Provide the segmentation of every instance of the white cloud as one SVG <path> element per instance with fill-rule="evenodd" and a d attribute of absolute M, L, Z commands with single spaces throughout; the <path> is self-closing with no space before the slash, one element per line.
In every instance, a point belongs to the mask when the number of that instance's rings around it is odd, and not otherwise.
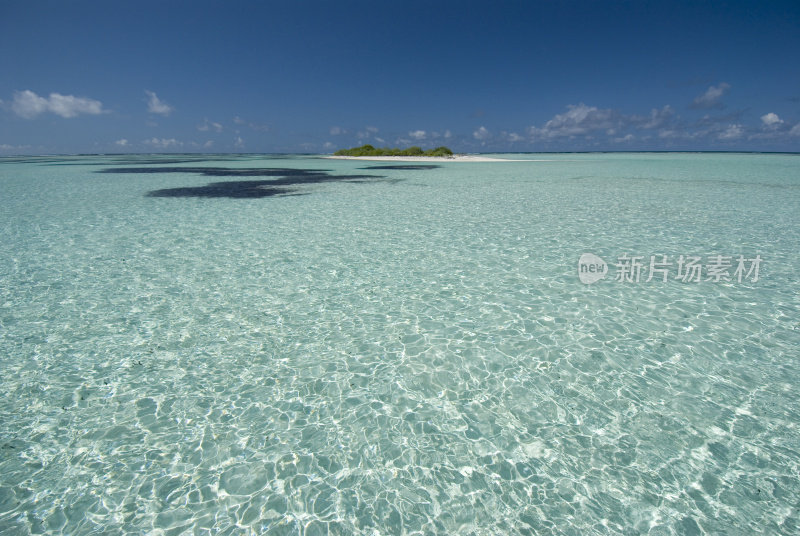
<path fill-rule="evenodd" d="M 11 107 L 14 112 L 21 117 L 31 119 L 45 112 L 50 112 L 65 118 L 72 118 L 80 114 L 97 115 L 105 112 L 100 101 L 83 97 L 76 97 L 72 95 L 62 95 L 58 93 L 51 93 L 48 98 L 44 98 L 29 90 L 16 92 Z"/>
<path fill-rule="evenodd" d="M 799 123 L 792 127 L 792 128 L 789 132 L 790 135 L 795 136 L 800 136 L 800 123 Z"/>
<path fill-rule="evenodd" d="M 334 148 L 336 146 L 331 142 L 325 142 L 323 146 L 324 149 L 329 150 Z"/>
<path fill-rule="evenodd" d="M 776 128 L 782 124 L 784 120 L 781 120 L 777 114 L 771 112 L 764 115 L 760 118 L 762 122 L 764 127 L 769 128 Z"/>
<path fill-rule="evenodd" d="M 426 131 L 422 130 L 417 130 L 415 131 L 411 131 L 408 133 L 409 137 L 415 140 L 423 140 L 427 137 Z"/>
<path fill-rule="evenodd" d="M 359 140 L 367 139 L 371 137 L 374 137 L 378 130 L 376 127 L 368 126 L 363 131 L 359 131 L 356 135 Z"/>
<path fill-rule="evenodd" d="M 510 142 L 514 142 L 523 141 L 524 139 L 523 137 L 516 133 L 512 132 L 513 133 L 509 133 L 507 137 Z"/>
<path fill-rule="evenodd" d="M 721 103 L 720 101 L 721 97 L 725 95 L 731 86 L 724 81 L 716 86 L 710 86 L 704 94 L 699 96 L 694 99 L 691 105 L 692 108 L 700 109 L 704 109 L 717 107 L 721 107 Z"/>
<path fill-rule="evenodd" d="M 31 145 L 18 145 L 14 146 L 9 144 L 0 144 L 0 151 L 8 152 L 13 151 L 22 151 L 30 149 Z"/>
<path fill-rule="evenodd" d="M 221 132 L 223 130 L 223 126 L 219 123 L 214 122 L 210 122 L 206 117 L 203 123 L 197 126 L 197 130 L 205 132 L 212 129 L 217 132 Z"/>
<path fill-rule="evenodd" d="M 158 114 L 162 115 L 167 116 L 173 111 L 173 107 L 165 102 L 160 100 L 157 95 L 153 92 L 148 90 L 144 90 L 148 97 L 148 112 L 154 114 Z"/>
<path fill-rule="evenodd" d="M 50 111 L 60 116 L 67 118 L 74 117 L 82 113 L 93 115 L 97 115 L 103 113 L 102 104 L 96 100 L 76 97 L 71 95 L 66 96 L 51 92 L 49 101 Z"/>
<path fill-rule="evenodd" d="M 490 137 L 490 133 L 484 126 L 480 126 L 477 130 L 473 132 L 473 137 L 477 140 L 485 140 Z"/>
<path fill-rule="evenodd" d="M 237 136 L 234 143 L 234 147 L 239 148 L 243 148 L 245 145 L 245 143 L 243 139 L 239 136 Z"/>
<path fill-rule="evenodd" d="M 336 126 L 334 126 L 330 128 L 329 132 L 331 136 L 341 135 L 345 133 L 346 131 L 340 127 Z"/>
<path fill-rule="evenodd" d="M 119 146 L 124 147 L 128 145 L 128 140 L 126 139 L 120 139 L 116 141 L 115 144 Z"/>
<path fill-rule="evenodd" d="M 620 115 L 612 109 L 601 109 L 581 103 L 577 105 L 569 105 L 566 113 L 557 115 L 540 128 L 534 127 L 529 127 L 529 133 L 533 139 L 550 139 L 580 135 L 586 135 L 597 130 L 603 130 L 614 129 L 620 121 Z"/>
<path fill-rule="evenodd" d="M 161 139 L 153 137 L 153 138 L 144 141 L 145 144 L 160 149 L 166 149 L 172 147 L 178 147 L 183 145 L 183 143 L 173 138 L 168 139 L 162 138 Z"/>
<path fill-rule="evenodd" d="M 207 140 L 203 145 L 204 148 L 210 148 L 213 146 L 214 142 L 213 140 Z"/>
<path fill-rule="evenodd" d="M 450 130 L 446 130 L 443 136 L 445 139 L 449 139 L 452 135 L 451 131 Z"/>
<path fill-rule="evenodd" d="M 385 143 L 385 140 L 383 138 L 375 136 L 375 140 L 380 143 Z"/>
<path fill-rule="evenodd" d="M 267 124 L 250 122 L 244 119 L 239 116 L 235 116 L 232 120 L 234 124 L 239 125 L 246 125 L 251 129 L 255 131 L 265 132 L 269 130 L 269 126 Z M 217 123 L 211 123 L 210 127 L 216 128 Z M 221 132 L 222 127 L 221 124 L 217 132 Z M 238 129 L 235 133 L 239 133 Z"/>
<path fill-rule="evenodd" d="M 618 143 L 623 143 L 632 141 L 634 138 L 633 134 L 628 133 L 630 134 L 620 137 L 614 138 L 614 141 Z"/>
<path fill-rule="evenodd" d="M 744 132 L 742 125 L 738 124 L 733 124 L 728 126 L 725 130 L 718 135 L 718 138 L 722 140 L 727 140 L 740 138 Z"/>
<path fill-rule="evenodd" d="M 641 128 L 648 129 L 660 128 L 661 127 L 672 119 L 674 115 L 672 108 L 668 105 L 666 105 L 660 109 L 652 109 L 649 116 L 641 119 Z M 633 119 L 639 119 L 638 117 Z"/>
<path fill-rule="evenodd" d="M 363 131 L 359 131 L 356 135 L 359 140 L 367 139 L 374 136 L 379 130 L 375 127 L 367 126 Z"/>
<path fill-rule="evenodd" d="M 42 113 L 48 111 L 49 107 L 49 103 L 47 99 L 40 97 L 30 90 L 15 93 L 14 100 L 12 104 L 12 110 L 18 115 L 27 119 L 31 119 Z"/>

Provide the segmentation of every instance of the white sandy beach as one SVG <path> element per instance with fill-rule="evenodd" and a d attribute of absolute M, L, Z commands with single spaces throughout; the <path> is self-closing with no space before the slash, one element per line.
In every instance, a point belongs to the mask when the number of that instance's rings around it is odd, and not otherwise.
<path fill-rule="evenodd" d="M 519 160 L 494 158 L 474 155 L 457 155 L 450 157 L 405 156 L 326 156 L 323 158 L 336 159 L 378 161 L 413 162 L 501 162 L 522 161 Z"/>

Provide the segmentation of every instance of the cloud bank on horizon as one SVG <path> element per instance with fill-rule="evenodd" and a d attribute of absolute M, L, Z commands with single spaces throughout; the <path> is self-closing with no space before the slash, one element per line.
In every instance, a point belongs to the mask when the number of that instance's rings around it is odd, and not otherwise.
<path fill-rule="evenodd" d="M 394 135 L 394 144 L 434 142 L 453 139 L 470 150 L 480 150 L 490 145 L 496 148 L 505 146 L 510 151 L 544 151 L 571 144 L 587 148 L 600 147 L 604 150 L 622 150 L 638 141 L 647 143 L 652 149 L 668 148 L 678 142 L 723 142 L 765 140 L 800 140 L 800 122 L 787 122 L 774 112 L 766 112 L 758 117 L 758 123 L 746 125 L 739 121 L 743 112 L 714 115 L 707 113 L 693 120 L 683 118 L 668 104 L 641 114 L 627 114 L 612 108 L 600 108 L 582 103 L 566 105 L 566 111 L 556 114 L 539 126 L 531 125 L 523 129 L 523 134 L 504 130 L 494 133 L 481 124 L 471 132 L 455 134 L 445 128 L 442 133 L 420 129 Z M 34 121 L 50 113 L 65 119 L 73 119 L 83 115 L 111 114 L 99 100 L 54 92 L 45 98 L 30 90 L 16 91 L 7 109 L 21 119 Z M 177 151 L 211 149 L 215 144 L 214 140 L 185 140 L 153 136 L 134 143 L 123 137 L 112 142 L 117 148 L 130 151 L 145 150 Z M 709 87 L 686 106 L 688 110 L 720 110 L 726 107 L 721 99 L 731 88 L 730 84 L 723 82 Z M 360 129 L 347 129 L 339 126 L 323 127 L 321 134 L 332 138 L 345 136 L 355 131 L 354 141 L 385 143 L 377 127 L 367 126 Z M 175 108 L 159 98 L 155 91 L 143 90 L 147 96 L 146 110 L 149 115 L 170 116 Z M 266 126 L 249 123 L 237 116 L 231 119 L 229 127 L 236 127 L 236 135 L 230 145 L 235 149 L 244 149 L 244 139 L 239 135 L 241 127 L 248 126 L 253 130 L 267 131 Z M 226 127 L 220 122 L 204 118 L 194 126 L 197 132 L 221 134 Z M 326 141 L 318 144 L 322 151 L 329 151 L 348 144 Z M 0 150 L 7 152 L 31 147 L 2 144 Z M 302 147 L 306 152 L 317 144 L 305 143 Z"/>
<path fill-rule="evenodd" d="M 404 12 L 356 0 L 345 11 L 320 1 L 305 5 L 266 6 L 245 1 L 243 11 L 200 0 L 191 26 L 179 6 L 146 1 L 103 7 L 83 0 L 42 10 L 38 0 L 12 1 L 0 21 L 0 46 L 18 53 L 0 57 L 0 154 L 75 152 L 125 152 L 180 151 L 327 152 L 357 144 L 449 146 L 458 152 L 636 150 L 721 150 L 800 151 L 800 70 L 787 68 L 781 58 L 800 47 L 800 3 L 777 0 L 767 6 L 733 1 L 722 18 L 712 7 L 679 1 L 668 6 L 608 5 L 486 5 L 486 10 L 464 10 L 444 0 L 440 7 L 448 17 L 420 17 L 415 14 L 430 5 L 410 0 Z M 160 22 L 147 17 L 147 7 L 159 7 Z M 478 31 L 484 39 L 470 39 Z"/>

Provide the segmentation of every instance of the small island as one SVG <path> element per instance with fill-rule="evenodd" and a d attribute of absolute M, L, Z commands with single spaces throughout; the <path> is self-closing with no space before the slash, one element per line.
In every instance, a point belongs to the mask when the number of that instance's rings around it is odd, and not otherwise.
<path fill-rule="evenodd" d="M 376 148 L 366 143 L 365 145 L 348 149 L 342 149 L 335 152 L 333 156 L 366 157 L 374 157 L 378 156 L 383 157 L 389 156 L 400 157 L 453 157 L 454 153 L 448 147 L 442 146 L 425 151 L 421 148 L 417 146 L 413 146 L 406 149 L 390 148 Z"/>
<path fill-rule="evenodd" d="M 366 160 L 381 161 L 418 161 L 451 162 L 491 162 L 512 161 L 514 160 L 494 158 L 481 155 L 456 155 L 447 147 L 442 146 L 426 151 L 416 145 L 406 149 L 390 148 L 376 148 L 371 145 L 367 144 L 362 146 L 348 149 L 342 149 L 329 156 L 323 156 L 323 158 L 336 159 Z"/>

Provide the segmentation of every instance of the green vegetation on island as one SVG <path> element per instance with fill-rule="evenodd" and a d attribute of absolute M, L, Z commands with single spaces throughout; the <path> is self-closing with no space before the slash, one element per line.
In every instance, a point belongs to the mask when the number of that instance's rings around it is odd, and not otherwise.
<path fill-rule="evenodd" d="M 390 148 L 376 148 L 368 144 L 362 146 L 348 149 L 342 149 L 335 152 L 333 156 L 413 156 L 436 157 L 452 157 L 453 153 L 449 148 L 442 146 L 425 151 L 417 146 L 413 146 L 406 149 Z"/>

